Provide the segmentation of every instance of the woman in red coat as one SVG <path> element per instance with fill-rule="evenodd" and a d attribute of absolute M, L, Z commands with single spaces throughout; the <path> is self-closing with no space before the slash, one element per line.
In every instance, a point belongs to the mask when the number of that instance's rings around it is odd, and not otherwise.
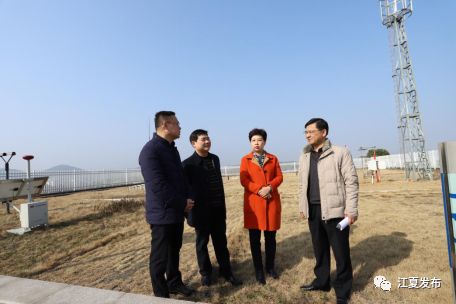
<path fill-rule="evenodd" d="M 265 284 L 265 277 L 262 260 L 261 249 L 261 231 L 264 231 L 266 262 L 266 272 L 276 280 L 278 275 L 275 269 L 274 264 L 276 249 L 276 231 L 280 228 L 281 218 L 281 203 L 278 188 L 283 180 L 281 169 L 277 157 L 268 153 L 263 149 L 266 143 L 267 135 L 266 131 L 262 129 L 253 129 L 249 134 L 249 138 L 252 149 L 252 152 L 243 157 L 241 161 L 240 172 L 240 180 L 244 189 L 244 227 L 249 229 L 249 238 L 256 279 L 261 284 Z"/>

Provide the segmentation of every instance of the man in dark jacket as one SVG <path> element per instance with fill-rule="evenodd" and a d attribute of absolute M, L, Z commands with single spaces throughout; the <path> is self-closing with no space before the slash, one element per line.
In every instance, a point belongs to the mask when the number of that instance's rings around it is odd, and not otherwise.
<path fill-rule="evenodd" d="M 152 285 L 155 296 L 169 298 L 169 294 L 180 294 L 188 296 L 194 291 L 183 284 L 179 267 L 179 255 L 182 244 L 184 213 L 190 211 L 194 203 L 189 197 L 188 189 L 185 179 L 179 153 L 175 145 L 174 140 L 180 137 L 180 126 L 174 112 L 168 111 L 162 111 L 155 114 L 155 126 L 156 132 L 153 137 L 143 148 L 139 157 L 139 162 L 144 180 L 146 193 L 146 220 L 150 224 L 152 237 L 151 244 L 150 262 L 149 266 Z"/>
<path fill-rule="evenodd" d="M 190 142 L 195 150 L 194 154 L 188 158 L 183 162 L 184 172 L 190 187 L 190 196 L 196 201 L 193 209 L 189 212 L 188 223 L 196 229 L 196 253 L 201 276 L 201 281 L 202 285 L 208 286 L 212 283 L 211 279 L 212 267 L 207 247 L 209 240 L 211 236 L 216 257 L 220 268 L 219 275 L 223 277 L 235 287 L 243 283 L 232 275 L 229 252 L 227 248 L 226 227 L 226 211 L 224 191 L 219 159 L 216 155 L 209 153 L 211 142 L 206 130 L 198 129 L 191 133 L 190 138 Z"/>

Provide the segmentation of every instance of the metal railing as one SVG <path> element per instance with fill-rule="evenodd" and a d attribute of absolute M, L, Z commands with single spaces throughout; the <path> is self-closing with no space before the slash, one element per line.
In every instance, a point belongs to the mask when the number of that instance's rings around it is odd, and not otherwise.
<path fill-rule="evenodd" d="M 404 162 L 402 154 L 392 154 L 394 155 L 378 156 L 377 155 L 376 159 L 385 163 L 387 169 L 404 169 Z M 438 169 L 440 166 L 439 155 L 437 150 L 432 150 L 427 152 L 430 163 L 431 169 Z M 283 173 L 296 173 L 299 168 L 299 162 L 284 162 L 280 164 Z M 226 166 L 222 167 L 221 166 L 222 176 L 234 176 L 239 175 L 239 166 Z M 372 157 L 354 157 L 353 160 L 356 168 L 358 169 L 367 168 L 367 161 L 373 159 Z M 416 160 L 418 157 L 418 153 L 415 156 Z"/>
<path fill-rule="evenodd" d="M 48 180 L 41 194 L 53 194 L 71 192 L 109 188 L 123 186 L 130 186 L 144 183 L 140 168 L 133 169 L 113 170 L 76 170 L 54 171 L 43 171 L 37 170 L 31 171 L 31 178 L 49 176 Z M 220 169 L 224 177 L 239 176 L 239 166 L 225 166 Z M 297 172 L 297 162 L 281 163 L 283 172 Z M 10 179 L 23 179 L 27 178 L 27 173 L 20 171 L 10 171 L 9 176 Z M 0 171 L 0 180 L 6 178 L 4 171 Z"/>
<path fill-rule="evenodd" d="M 140 168 L 132 169 L 110 170 L 80 170 L 58 171 L 31 171 L 31 177 L 40 177 L 49 176 L 48 181 L 43 190 L 42 194 L 51 194 L 80 191 L 115 187 L 136 185 L 144 183 Z M 404 164 L 403 159 L 401 154 L 393 154 L 395 155 L 382 156 L 376 157 L 380 161 L 384 161 L 387 169 L 404 169 Z M 299 166 L 298 162 L 284 162 L 280 164 L 283 173 L 297 173 Z M 226 177 L 239 176 L 239 166 L 223 166 L 221 169 L 222 176 Z M 431 167 L 435 169 L 440 167 L 438 150 L 427 151 L 429 158 Z M 10 179 L 22 179 L 27 178 L 27 173 L 20 171 L 10 171 Z M 367 166 L 367 161 L 373 158 L 364 158 L 364 163 L 362 158 L 354 158 L 355 167 L 360 169 Z M 5 171 L 0 171 L 0 179 L 6 179 Z"/>
<path fill-rule="evenodd" d="M 50 194 L 90 190 L 113 187 L 134 185 L 143 183 L 143 179 L 139 168 L 135 169 L 111 170 L 79 170 L 57 171 L 31 171 L 31 177 L 39 177 L 48 176 L 49 178 L 43 190 L 42 194 Z M 23 179 L 27 178 L 27 172 L 13 171 L 10 174 L 10 179 Z M 5 173 L 0 171 L 0 179 L 5 179 Z"/>
<path fill-rule="evenodd" d="M 222 166 L 221 169 L 222 176 L 226 177 L 237 176 L 239 175 L 240 167 L 238 166 Z M 280 162 L 281 169 L 283 173 L 290 173 L 297 172 L 298 168 L 298 162 L 282 162 L 281 164 Z"/>

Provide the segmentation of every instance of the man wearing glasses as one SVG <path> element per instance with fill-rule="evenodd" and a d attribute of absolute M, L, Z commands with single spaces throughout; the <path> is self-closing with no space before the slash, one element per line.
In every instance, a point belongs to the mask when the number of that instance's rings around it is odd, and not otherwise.
<path fill-rule="evenodd" d="M 179 153 L 175 145 L 174 140 L 180 137 L 180 126 L 174 112 L 168 111 L 160 111 L 155 114 L 155 126 L 156 132 L 153 137 L 143 148 L 139 157 L 139 162 L 144 180 L 146 193 L 146 220 L 150 224 L 152 237 L 149 269 L 154 293 L 155 296 L 169 298 L 170 294 L 179 294 L 190 296 L 193 290 L 184 285 L 179 268 L 179 256 L 182 243 L 184 214 L 192 209 L 194 202 L 189 197 L 189 193 L 182 167 Z"/>
<path fill-rule="evenodd" d="M 306 291 L 329 291 L 332 286 L 335 290 L 338 304 L 347 303 L 351 295 L 353 276 L 349 243 L 349 226 L 342 230 L 338 229 L 337 224 L 347 217 L 348 224 L 353 224 L 358 218 L 358 176 L 350 153 L 347 148 L 333 145 L 327 138 L 329 128 L 327 122 L 320 118 L 314 118 L 305 123 L 305 134 L 308 144 L 304 148 L 299 161 L 299 206 L 300 214 L 303 219 L 307 218 L 312 239 L 312 243 L 316 261 L 314 271 L 316 278 L 309 284 L 302 285 L 301 288 Z M 332 248 L 336 262 L 336 276 L 334 281 L 330 283 L 330 248 Z"/>

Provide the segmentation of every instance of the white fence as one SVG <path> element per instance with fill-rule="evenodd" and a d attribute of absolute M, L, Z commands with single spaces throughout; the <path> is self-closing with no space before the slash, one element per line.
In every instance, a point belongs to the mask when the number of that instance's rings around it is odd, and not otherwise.
<path fill-rule="evenodd" d="M 297 172 L 298 170 L 298 162 L 284 162 L 280 163 L 280 165 L 283 173 L 290 173 Z M 237 176 L 239 175 L 240 167 L 238 166 L 222 166 L 221 169 L 222 176 Z"/>
<path fill-rule="evenodd" d="M 59 171 L 31 171 L 32 177 L 38 177 L 49 176 L 48 181 L 43 190 L 42 194 L 51 194 L 89 190 L 141 184 L 144 182 L 141 172 L 139 168 L 134 169 L 112 170 L 81 170 Z M 402 155 L 396 153 L 395 155 L 381 156 L 377 157 L 377 159 L 385 162 L 387 169 L 403 169 L 404 167 Z M 222 166 L 221 170 L 222 176 L 239 176 L 239 166 Z M 294 173 L 298 171 L 298 162 L 285 162 L 280 164 L 281 168 L 284 173 Z M 431 167 L 434 169 L 439 168 L 439 155 L 437 150 L 427 151 Z M 360 169 L 367 166 L 367 161 L 373 158 L 354 158 L 355 167 Z M 12 171 L 10 174 L 10 179 L 18 179 L 27 177 L 25 172 L 17 171 Z M 0 174 L 0 179 L 5 179 L 5 173 L 3 170 Z"/>
<path fill-rule="evenodd" d="M 395 154 L 391 155 L 381 156 L 376 157 L 376 159 L 385 163 L 387 169 L 404 169 L 404 164 L 403 155 L 399 154 Z M 432 150 L 427 152 L 430 163 L 431 169 L 438 169 L 440 166 L 439 158 L 439 154 L 437 150 Z M 299 162 L 285 162 L 280 164 L 281 168 L 284 173 L 293 173 L 298 171 L 299 166 Z M 223 176 L 235 176 L 239 174 L 239 166 L 225 166 L 221 168 Z M 373 158 L 363 157 L 365 158 L 358 157 L 354 157 L 356 155 L 353 155 L 353 159 L 356 168 L 358 169 L 367 168 L 367 162 Z M 414 156 L 418 159 L 418 153 Z"/>
<path fill-rule="evenodd" d="M 56 171 L 31 171 L 31 177 L 40 177 L 49 176 L 48 181 L 41 194 L 51 194 L 90 190 L 115 187 L 136 185 L 144 183 L 140 168 L 134 169 L 112 170 L 78 170 Z M 239 175 L 239 166 L 226 166 L 221 168 L 222 176 L 235 176 Z M 281 163 L 283 172 L 297 172 L 297 162 Z M 11 171 L 9 175 L 9 179 L 23 179 L 27 178 L 27 173 L 20 171 Z M 0 171 L 0 180 L 6 178 L 4 171 Z"/>
<path fill-rule="evenodd" d="M 383 161 L 386 165 L 386 169 L 404 169 L 404 160 L 402 154 L 392 154 L 394 155 L 378 156 L 377 159 L 379 161 Z M 439 154 L 437 150 L 432 150 L 427 152 L 431 168 L 436 169 L 440 167 Z M 367 161 L 374 158 L 354 158 L 355 167 L 359 169 L 367 166 Z M 418 155 L 419 154 L 415 153 L 415 158 L 418 159 Z"/>
<path fill-rule="evenodd" d="M 31 171 L 31 177 L 42 177 L 47 176 L 49 177 L 48 181 L 43 190 L 42 194 L 50 194 L 70 192 L 107 188 L 132 185 L 143 183 L 143 180 L 140 169 L 126 169 L 122 170 L 97 170 L 99 171 L 89 170 L 49 171 Z M 9 179 L 20 179 L 27 178 L 27 174 L 24 172 L 12 171 L 9 175 Z M 0 179 L 5 179 L 5 174 L 3 170 L 0 174 Z"/>

